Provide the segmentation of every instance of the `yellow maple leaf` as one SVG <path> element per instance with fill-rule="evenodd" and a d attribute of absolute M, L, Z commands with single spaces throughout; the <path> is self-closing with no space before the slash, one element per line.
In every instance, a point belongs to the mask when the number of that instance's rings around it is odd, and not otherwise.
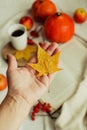
<path fill-rule="evenodd" d="M 32 55 L 32 54 L 36 52 L 36 47 L 31 45 L 28 45 L 24 50 L 20 51 L 16 50 L 14 56 L 15 54 L 16 59 L 18 60 L 23 58 L 28 61 L 30 59 Z"/>
<path fill-rule="evenodd" d="M 57 53 L 52 56 L 51 56 L 42 48 L 38 45 L 38 54 L 37 52 L 38 58 L 38 63 L 32 64 L 34 63 L 30 63 L 29 65 L 38 72 L 38 76 L 41 76 L 46 74 L 50 74 L 60 70 L 62 70 L 56 66 L 58 66 L 58 62 L 60 54 L 60 52 Z"/>

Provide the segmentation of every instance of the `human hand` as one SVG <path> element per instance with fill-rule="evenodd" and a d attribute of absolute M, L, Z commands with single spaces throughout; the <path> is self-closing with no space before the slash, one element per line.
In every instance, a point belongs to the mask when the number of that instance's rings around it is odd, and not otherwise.
<path fill-rule="evenodd" d="M 37 72 L 34 70 L 28 65 L 24 66 L 26 67 L 20 67 L 22 68 L 17 67 L 17 63 L 15 58 L 14 56 L 9 54 L 8 57 L 8 67 L 7 71 L 8 85 L 8 91 L 9 95 L 18 96 L 18 95 L 22 97 L 28 104 L 32 106 L 37 100 L 41 98 L 41 97 L 45 92 L 46 91 L 48 90 L 50 82 L 52 75 L 47 75 L 39 77 L 37 77 Z M 58 52 L 58 47 L 57 49 L 58 44 L 56 43 L 51 43 L 53 44 L 47 43 L 43 44 L 40 46 L 50 54 L 48 55 L 52 55 Z M 37 61 L 37 57 L 33 57 L 29 62 L 30 63 L 36 63 Z"/>

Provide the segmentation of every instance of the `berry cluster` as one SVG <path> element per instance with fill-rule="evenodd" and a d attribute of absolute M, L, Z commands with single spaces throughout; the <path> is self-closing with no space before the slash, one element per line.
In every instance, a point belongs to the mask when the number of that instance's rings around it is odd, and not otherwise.
<path fill-rule="evenodd" d="M 28 38 L 27 39 L 27 44 L 30 45 L 35 45 L 36 44 L 32 39 Z"/>
<path fill-rule="evenodd" d="M 38 38 L 39 37 L 39 33 L 35 30 L 34 30 L 30 32 L 30 35 L 35 38 Z"/>
<path fill-rule="evenodd" d="M 40 102 L 36 104 L 33 108 L 33 110 L 31 114 L 31 119 L 34 120 L 35 120 L 35 117 L 37 113 L 41 111 L 49 113 L 50 111 L 51 113 L 51 105 L 48 103 L 41 104 Z"/>
<path fill-rule="evenodd" d="M 30 32 L 30 35 L 34 38 L 38 38 L 39 37 L 39 33 L 35 30 L 34 30 Z M 27 44 L 30 45 L 35 45 L 36 44 L 33 40 L 28 37 L 27 40 Z"/>

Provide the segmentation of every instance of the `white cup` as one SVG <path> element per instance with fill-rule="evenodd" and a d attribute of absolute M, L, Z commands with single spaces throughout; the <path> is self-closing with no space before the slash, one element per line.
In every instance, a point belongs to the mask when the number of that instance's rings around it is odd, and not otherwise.
<path fill-rule="evenodd" d="M 20 24 L 13 24 L 9 29 L 8 31 L 10 38 L 12 46 L 17 50 L 24 50 L 26 48 L 27 44 L 27 31 L 24 25 Z"/>

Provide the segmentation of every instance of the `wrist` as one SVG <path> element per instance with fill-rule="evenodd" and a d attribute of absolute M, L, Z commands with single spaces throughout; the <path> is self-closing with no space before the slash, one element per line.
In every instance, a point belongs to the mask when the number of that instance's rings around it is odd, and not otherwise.
<path fill-rule="evenodd" d="M 7 123 L 9 130 L 10 130 L 14 129 L 12 130 L 18 129 L 28 114 L 31 108 L 32 107 L 28 105 L 22 97 L 18 95 L 14 96 L 7 94 L 6 98 L 5 99 L 2 103 L 0 107 L 0 121 L 2 124 L 0 127 L 1 128 L 5 130 L 7 129 L 4 124 L 4 122 Z M 8 121 L 7 119 L 8 117 Z"/>
<path fill-rule="evenodd" d="M 27 94 L 28 96 L 28 92 L 26 95 L 26 91 L 24 94 L 23 91 L 20 91 L 16 89 L 9 89 L 8 94 L 8 96 L 10 96 L 14 98 L 15 99 L 16 98 L 15 102 L 16 100 L 16 102 L 19 101 L 22 103 L 22 102 L 28 106 L 29 106 L 29 108 L 33 106 L 34 103 L 33 102 L 31 99 L 29 101 Z"/>
<path fill-rule="evenodd" d="M 27 102 L 23 97 L 18 94 L 12 94 L 8 93 L 7 96 L 9 99 L 11 103 L 13 100 L 14 105 L 22 109 L 21 110 L 21 111 L 28 112 L 29 112 L 30 108 L 31 110 L 32 105 Z"/>
<path fill-rule="evenodd" d="M 12 95 L 8 93 L 5 99 L 2 103 L 1 106 L 3 111 L 4 110 L 7 108 L 11 113 L 13 115 L 14 119 L 18 119 L 19 123 L 20 121 L 21 123 L 28 114 L 31 108 L 31 104 L 30 106 L 20 95 Z"/>

